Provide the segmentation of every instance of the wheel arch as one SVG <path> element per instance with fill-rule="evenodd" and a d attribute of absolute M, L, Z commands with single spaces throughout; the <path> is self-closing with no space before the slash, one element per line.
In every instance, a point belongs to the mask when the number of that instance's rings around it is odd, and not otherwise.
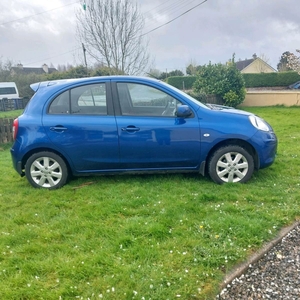
<path fill-rule="evenodd" d="M 23 156 L 21 164 L 22 172 L 24 175 L 25 173 L 24 171 L 27 160 L 33 155 L 33 154 L 46 151 L 46 152 L 50 152 L 54 153 L 59 156 L 63 159 L 68 169 L 69 174 L 73 174 L 72 170 L 68 161 L 65 156 L 60 153 L 60 152 L 55 150 L 51 148 L 43 147 L 39 147 L 41 148 L 35 148 L 29 151 Z"/>
<path fill-rule="evenodd" d="M 259 169 L 259 159 L 258 154 L 254 147 L 251 144 L 244 140 L 236 139 L 227 139 L 229 140 L 224 140 L 218 143 L 213 147 L 210 150 L 206 158 L 205 170 L 205 174 L 208 174 L 208 163 L 210 159 L 214 153 L 216 151 L 220 148 L 231 145 L 243 147 L 253 158 L 254 162 L 254 167 L 256 170 Z"/>

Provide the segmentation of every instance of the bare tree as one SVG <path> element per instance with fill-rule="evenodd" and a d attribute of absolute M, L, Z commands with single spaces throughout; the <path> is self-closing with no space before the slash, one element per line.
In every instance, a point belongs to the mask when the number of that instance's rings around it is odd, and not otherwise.
<path fill-rule="evenodd" d="M 5 62 L 2 61 L 2 55 L 0 58 L 0 81 L 7 81 L 10 75 L 11 68 L 14 64 L 14 62 L 12 60 L 8 59 L 7 58 Z"/>
<path fill-rule="evenodd" d="M 77 28 L 81 41 L 85 45 L 87 53 L 98 62 L 107 66 L 112 74 L 126 74 L 135 75 L 144 71 L 148 64 L 149 58 L 147 50 L 147 46 L 142 35 L 142 31 L 144 26 L 144 20 L 142 16 L 139 12 L 137 4 L 133 4 L 130 0 L 89 0 L 84 11 L 77 12 Z"/>

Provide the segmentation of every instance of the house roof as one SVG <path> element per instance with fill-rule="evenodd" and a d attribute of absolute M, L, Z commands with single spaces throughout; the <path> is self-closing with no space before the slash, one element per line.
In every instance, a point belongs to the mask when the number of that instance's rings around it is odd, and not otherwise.
<path fill-rule="evenodd" d="M 40 67 L 24 67 L 20 65 L 16 67 L 12 67 L 11 70 L 12 71 L 17 74 L 24 74 L 24 75 L 33 73 L 36 74 L 50 74 L 58 71 L 57 70 L 56 68 L 50 68 L 46 66 L 46 68 Z"/>
<path fill-rule="evenodd" d="M 236 66 L 238 70 L 242 71 L 252 64 L 253 63 L 257 61 L 260 61 L 264 66 L 270 70 L 272 70 L 272 72 L 276 72 L 276 70 L 266 62 L 260 58 L 255 56 L 251 59 L 248 59 L 241 61 L 236 62 Z"/>
<path fill-rule="evenodd" d="M 241 61 L 236 62 L 236 66 L 238 70 L 242 71 L 244 69 L 254 61 L 253 57 L 252 59 L 248 59 Z"/>

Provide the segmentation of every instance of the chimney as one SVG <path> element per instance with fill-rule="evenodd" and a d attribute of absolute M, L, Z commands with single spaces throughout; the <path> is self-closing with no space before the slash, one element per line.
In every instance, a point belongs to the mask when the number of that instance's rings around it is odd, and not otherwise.
<path fill-rule="evenodd" d="M 20 63 L 16 65 L 18 66 L 17 67 L 22 70 L 23 69 L 23 65 Z"/>
<path fill-rule="evenodd" d="M 48 74 L 49 72 L 47 64 L 43 64 L 42 67 L 44 71 L 44 72 Z"/>
<path fill-rule="evenodd" d="M 255 52 L 252 57 L 253 57 L 254 60 L 257 59 L 257 56 Z"/>

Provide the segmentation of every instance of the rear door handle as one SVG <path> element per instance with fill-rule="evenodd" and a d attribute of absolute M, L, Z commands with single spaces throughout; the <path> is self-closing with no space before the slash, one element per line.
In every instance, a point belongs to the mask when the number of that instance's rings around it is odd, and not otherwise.
<path fill-rule="evenodd" d="M 123 127 L 120 129 L 123 131 L 132 132 L 136 132 L 140 130 L 140 129 L 141 128 L 137 127 L 130 125 L 131 126 Z"/>
<path fill-rule="evenodd" d="M 58 126 L 51 126 L 50 129 L 52 131 L 59 132 L 63 132 L 67 130 L 67 128 L 61 125 L 56 125 Z"/>

